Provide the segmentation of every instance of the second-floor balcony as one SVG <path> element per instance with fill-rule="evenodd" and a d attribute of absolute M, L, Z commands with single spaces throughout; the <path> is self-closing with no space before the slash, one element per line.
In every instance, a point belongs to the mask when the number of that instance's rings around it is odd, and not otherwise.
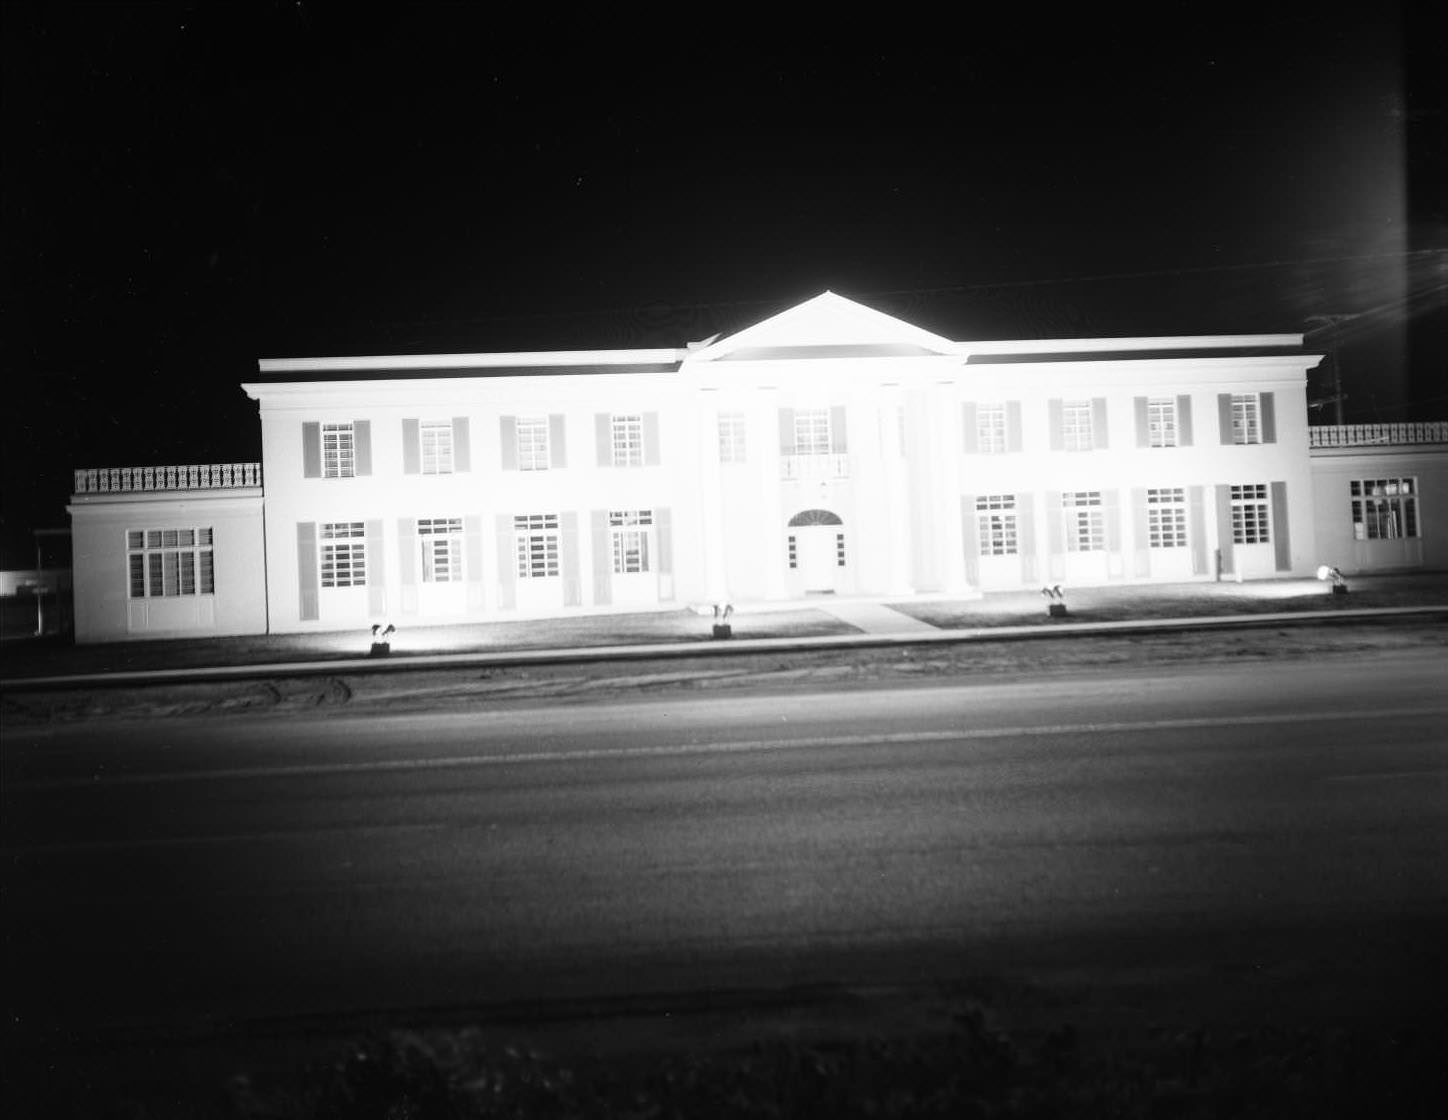
<path fill-rule="evenodd" d="M 131 493 L 169 491 L 222 490 L 262 487 L 262 471 L 260 462 L 79 469 L 74 472 L 74 494 Z"/>
<path fill-rule="evenodd" d="M 1315 448 L 1358 447 L 1448 443 L 1448 422 L 1437 421 L 1417 423 L 1391 423 L 1313 426 L 1309 428 L 1309 447 Z"/>
<path fill-rule="evenodd" d="M 781 479 L 788 481 L 805 481 L 843 479 L 849 478 L 849 462 L 847 454 L 839 453 L 783 455 L 781 459 Z"/>

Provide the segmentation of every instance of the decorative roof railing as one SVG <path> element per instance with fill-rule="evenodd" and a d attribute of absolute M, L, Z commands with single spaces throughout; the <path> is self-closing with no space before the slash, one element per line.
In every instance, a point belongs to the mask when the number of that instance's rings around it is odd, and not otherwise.
<path fill-rule="evenodd" d="M 262 484 L 262 471 L 260 462 L 211 464 L 168 466 L 79 469 L 74 472 L 74 494 L 237 489 L 242 488 L 259 488 Z"/>
<path fill-rule="evenodd" d="M 1436 443 L 1448 443 L 1448 421 L 1413 423 L 1392 423 L 1322 426 L 1309 427 L 1309 448 L 1360 447 Z"/>

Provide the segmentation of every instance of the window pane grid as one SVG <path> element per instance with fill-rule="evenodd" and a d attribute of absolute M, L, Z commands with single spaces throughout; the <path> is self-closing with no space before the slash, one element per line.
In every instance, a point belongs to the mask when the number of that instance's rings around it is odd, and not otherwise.
<path fill-rule="evenodd" d="M 1234 444 L 1256 444 L 1261 442 L 1259 403 L 1258 394 L 1233 394 L 1231 398 L 1232 430 Z"/>
<path fill-rule="evenodd" d="M 622 414 L 612 416 L 612 464 L 617 467 L 635 467 L 643 465 L 643 423 L 642 416 L 637 414 Z"/>
<path fill-rule="evenodd" d="M 831 449 L 830 426 L 830 415 L 828 409 L 802 409 L 796 411 L 794 417 L 795 455 L 828 455 Z"/>
<path fill-rule="evenodd" d="M 200 594 L 214 594 L 213 538 L 212 529 L 186 529 L 131 530 L 126 532 L 128 595 L 133 598 L 194 596 Z"/>
<path fill-rule="evenodd" d="M 745 419 L 743 413 L 727 413 L 719 415 L 718 422 L 719 452 L 720 462 L 726 464 L 746 462 Z"/>
<path fill-rule="evenodd" d="M 1149 447 L 1177 447 L 1177 432 L 1176 401 L 1170 398 L 1152 398 L 1147 402 Z"/>
<path fill-rule="evenodd" d="M 1259 544 L 1270 543 L 1270 526 L 1266 484 L 1251 484 L 1230 487 L 1233 544 Z"/>
<path fill-rule="evenodd" d="M 355 453 L 353 423 L 322 424 L 323 477 L 328 478 L 354 477 L 355 472 Z"/>
<path fill-rule="evenodd" d="M 1084 401 L 1065 401 L 1062 406 L 1063 446 L 1066 451 L 1088 451 L 1093 449 L 1092 422 L 1092 408 L 1090 400 Z"/>
<path fill-rule="evenodd" d="M 1187 514 L 1184 489 L 1180 488 L 1159 488 L 1147 490 L 1148 546 L 1152 549 L 1187 548 Z"/>
<path fill-rule="evenodd" d="M 536 514 L 532 515 L 516 515 L 514 519 L 517 568 L 519 578 L 534 579 L 557 577 L 560 572 L 559 518 L 557 514 Z"/>
<path fill-rule="evenodd" d="M 550 469 L 549 423 L 547 417 L 521 417 L 516 420 L 515 426 L 518 466 L 520 470 L 529 471 Z"/>
<path fill-rule="evenodd" d="M 979 495 L 976 500 L 977 522 L 981 556 L 995 556 L 1014 555 L 1018 554 L 1018 533 L 1015 495 L 1011 494 Z"/>
<path fill-rule="evenodd" d="M 419 429 L 421 456 L 421 470 L 423 474 L 449 474 L 453 472 L 453 443 L 452 422 L 448 421 L 425 421 L 420 424 Z"/>
<path fill-rule="evenodd" d="M 1006 449 L 1006 413 L 1005 406 L 1001 404 L 982 404 L 977 407 L 977 440 L 980 453 L 1004 453 Z"/>
<path fill-rule="evenodd" d="M 1104 518 L 1101 492 L 1064 492 L 1062 498 L 1067 552 L 1091 552 L 1104 550 Z"/>
<path fill-rule="evenodd" d="M 1351 503 L 1355 540 L 1383 540 L 1419 537 L 1416 503 L 1417 483 L 1416 478 L 1391 478 L 1387 479 L 1353 480 L 1350 484 Z"/>

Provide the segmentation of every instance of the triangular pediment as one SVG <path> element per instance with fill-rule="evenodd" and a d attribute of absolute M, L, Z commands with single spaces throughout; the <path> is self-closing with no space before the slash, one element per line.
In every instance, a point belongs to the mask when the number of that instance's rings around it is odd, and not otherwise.
<path fill-rule="evenodd" d="M 807 301 L 691 353 L 689 361 L 816 359 L 835 358 L 914 357 L 957 355 L 961 351 L 954 342 L 827 290 Z"/>

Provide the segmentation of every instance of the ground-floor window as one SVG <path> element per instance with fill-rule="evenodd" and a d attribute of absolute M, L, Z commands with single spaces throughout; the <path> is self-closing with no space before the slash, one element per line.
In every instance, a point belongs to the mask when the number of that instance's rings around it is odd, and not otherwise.
<path fill-rule="evenodd" d="M 1265 544 L 1271 541 L 1267 484 L 1250 484 L 1230 487 L 1231 520 L 1234 544 Z"/>
<path fill-rule="evenodd" d="M 1105 544 L 1104 521 L 1101 491 L 1086 492 L 1064 492 L 1062 499 L 1067 552 L 1091 552 L 1104 550 Z"/>
<path fill-rule="evenodd" d="M 535 579 L 557 577 L 560 573 L 560 545 L 559 518 L 557 514 L 515 515 L 517 574 L 521 579 Z"/>
<path fill-rule="evenodd" d="M 209 528 L 133 530 L 127 532 L 129 592 L 131 598 L 207 595 L 214 594 L 213 531 Z"/>
<path fill-rule="evenodd" d="M 997 556 L 1014 555 L 1018 554 L 1018 533 L 1015 494 L 979 495 L 976 500 L 976 508 L 981 556 Z"/>
<path fill-rule="evenodd" d="M 1355 480 L 1350 483 L 1351 503 L 1355 539 L 1362 540 L 1413 538 L 1419 535 L 1416 501 L 1418 491 L 1416 478 L 1390 478 L 1386 479 Z"/>
<path fill-rule="evenodd" d="M 1159 488 L 1147 490 L 1148 545 L 1153 549 L 1187 548 L 1187 511 L 1184 488 Z"/>
<path fill-rule="evenodd" d="M 366 586 L 366 555 L 365 526 L 363 522 L 345 522 L 341 523 L 324 523 L 320 526 L 321 572 L 321 588 L 344 588 Z"/>
<path fill-rule="evenodd" d="M 463 579 L 462 558 L 462 518 L 418 519 L 417 532 L 420 539 L 423 583 L 448 583 L 459 582 Z"/>
<path fill-rule="evenodd" d="M 843 533 L 836 533 L 836 563 L 837 567 L 846 567 L 846 562 L 845 537 Z"/>
<path fill-rule="evenodd" d="M 616 510 L 609 513 L 609 520 L 611 536 L 612 566 L 614 574 L 641 574 L 651 571 L 650 546 L 650 529 L 653 524 L 652 510 Z"/>

